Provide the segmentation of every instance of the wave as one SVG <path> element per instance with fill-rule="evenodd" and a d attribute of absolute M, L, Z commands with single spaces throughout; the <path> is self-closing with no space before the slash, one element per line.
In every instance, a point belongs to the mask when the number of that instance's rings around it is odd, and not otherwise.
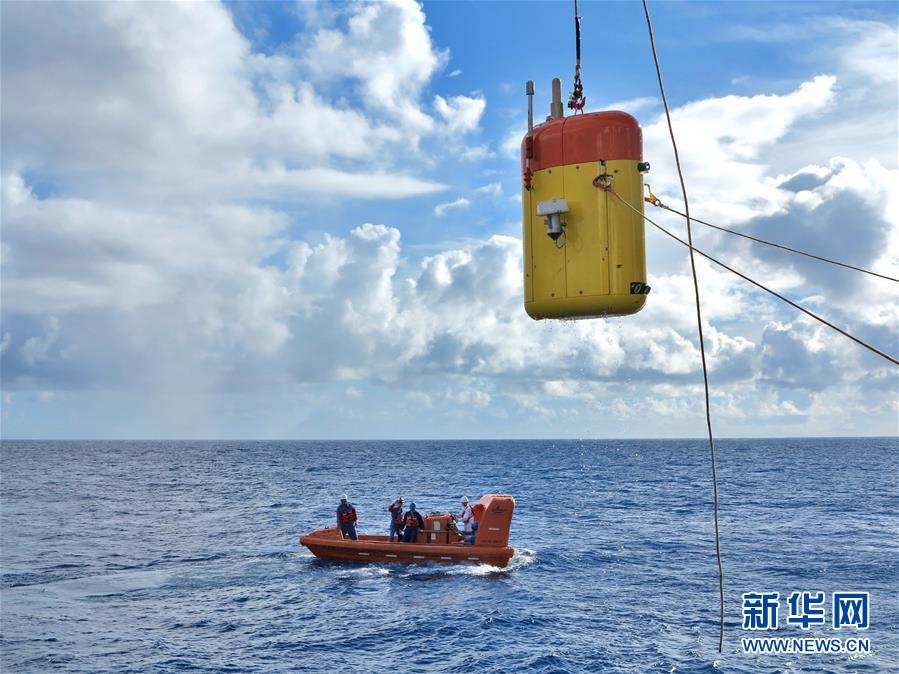
<path fill-rule="evenodd" d="M 510 573 L 524 568 L 536 562 L 537 560 L 537 552 L 529 549 L 523 548 L 517 550 L 505 568 L 501 568 L 486 564 L 470 565 L 461 565 L 453 567 L 446 572 L 450 575 L 459 575 L 486 576 L 504 574 Z"/>

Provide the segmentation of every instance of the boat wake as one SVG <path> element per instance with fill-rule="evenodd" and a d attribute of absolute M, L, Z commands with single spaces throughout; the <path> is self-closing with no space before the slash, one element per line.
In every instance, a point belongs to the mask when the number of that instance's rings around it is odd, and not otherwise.
<path fill-rule="evenodd" d="M 363 566 L 351 568 L 342 568 L 336 577 L 345 579 L 354 578 L 362 578 L 388 576 L 392 572 L 388 568 L 381 566 Z"/>
<path fill-rule="evenodd" d="M 528 549 L 517 549 L 515 553 L 505 568 L 500 568 L 487 564 L 469 565 L 457 566 L 447 570 L 447 575 L 461 575 L 486 576 L 504 574 L 524 568 L 535 562 L 537 558 L 536 552 Z"/>

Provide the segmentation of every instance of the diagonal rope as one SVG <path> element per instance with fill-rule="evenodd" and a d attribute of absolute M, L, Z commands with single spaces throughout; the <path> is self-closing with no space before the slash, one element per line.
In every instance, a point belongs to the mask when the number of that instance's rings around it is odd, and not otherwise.
<path fill-rule="evenodd" d="M 697 248 L 692 248 L 695 252 L 721 267 L 774 296 L 805 314 L 834 330 L 895 365 L 899 365 L 899 359 L 884 352 L 839 327 L 815 313 L 748 276 L 738 271 L 710 255 Z M 646 221 L 668 236 L 686 246 L 690 246 L 690 244 L 657 223 L 629 203 L 614 190 L 610 190 L 612 194 L 631 210 L 642 217 Z"/>
<path fill-rule="evenodd" d="M 724 579 L 720 540 L 716 454 L 711 419 L 709 385 L 702 322 L 700 295 L 692 239 L 692 232 L 687 193 L 674 133 L 667 98 L 665 93 L 661 70 L 654 40 L 651 18 L 646 0 L 642 0 L 661 96 L 664 106 L 669 132 L 680 182 L 686 214 L 686 219 L 692 277 L 693 281 L 698 332 L 703 373 L 706 418 L 707 424 L 710 455 L 713 492 L 713 508 L 716 554 L 719 583 L 719 653 L 723 651 L 724 625 Z"/>
<path fill-rule="evenodd" d="M 814 254 L 774 242 L 769 241 L 744 233 L 704 221 L 691 216 L 691 220 L 712 228 L 766 245 L 770 246 L 801 255 L 824 262 L 850 269 L 894 282 L 899 283 L 899 279 L 835 260 Z M 686 218 L 686 214 L 657 201 L 657 203 L 651 202 L 656 206 Z"/>

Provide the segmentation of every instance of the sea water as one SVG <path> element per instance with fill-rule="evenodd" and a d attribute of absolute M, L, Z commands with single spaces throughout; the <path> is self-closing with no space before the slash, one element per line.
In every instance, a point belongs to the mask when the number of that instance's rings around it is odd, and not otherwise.
<path fill-rule="evenodd" d="M 725 653 L 717 654 L 718 600 L 708 448 L 702 440 L 588 441 L 254 442 L 3 442 L 0 481 L 2 578 L 0 620 L 3 672 L 534 672 L 899 672 L 899 477 L 896 439 L 753 439 L 719 441 L 720 524 L 726 588 Z M 505 571 L 485 566 L 348 565 L 317 560 L 297 543 L 300 534 L 333 522 L 339 495 L 345 491 L 356 505 L 364 533 L 387 533 L 389 504 L 400 495 L 426 512 L 459 508 L 460 496 L 510 492 L 517 500 L 511 542 L 519 551 Z M 742 629 L 742 592 L 780 592 L 781 627 L 762 636 L 868 637 L 873 652 L 865 655 L 745 655 L 740 638 L 760 635 Z M 807 631 L 784 624 L 787 594 L 805 590 L 870 592 L 870 628 L 834 631 L 830 622 Z"/>

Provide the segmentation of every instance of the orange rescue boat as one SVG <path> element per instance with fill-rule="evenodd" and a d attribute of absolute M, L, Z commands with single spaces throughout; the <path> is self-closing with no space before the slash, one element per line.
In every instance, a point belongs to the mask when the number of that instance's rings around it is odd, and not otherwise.
<path fill-rule="evenodd" d="M 300 543 L 321 559 L 362 563 L 423 563 L 428 562 L 486 564 L 504 568 L 516 551 L 508 542 L 515 501 L 511 495 L 489 494 L 481 497 L 472 507 L 474 518 L 478 524 L 474 544 L 465 544 L 449 513 L 433 513 L 425 516 L 425 527 L 420 530 L 416 543 L 389 542 L 387 535 L 359 535 L 357 540 L 345 539 L 335 526 L 318 529 L 300 538 Z"/>

